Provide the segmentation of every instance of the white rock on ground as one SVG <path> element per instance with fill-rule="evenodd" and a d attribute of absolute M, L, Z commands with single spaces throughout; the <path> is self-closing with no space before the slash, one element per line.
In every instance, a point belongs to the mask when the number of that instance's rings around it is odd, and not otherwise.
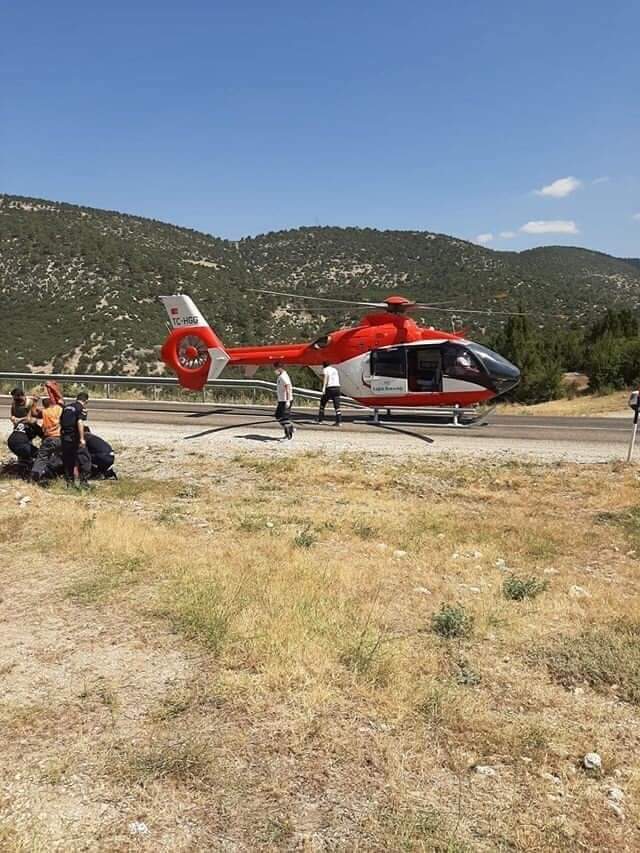
<path fill-rule="evenodd" d="M 585 755 L 583 759 L 583 765 L 585 769 L 590 770 L 602 770 L 602 760 L 599 754 L 594 752 L 590 752 Z"/>
<path fill-rule="evenodd" d="M 569 590 L 569 596 L 573 598 L 579 598 L 590 597 L 590 593 L 586 589 L 582 587 L 577 585 L 572 585 Z"/>
<path fill-rule="evenodd" d="M 607 792 L 607 796 L 610 801 L 617 803 L 621 803 L 624 799 L 624 793 L 622 789 L 616 786 L 610 787 Z"/>
<path fill-rule="evenodd" d="M 474 772 L 480 775 L 485 776 L 493 777 L 497 775 L 496 770 L 492 767 L 485 765 L 475 765 L 473 768 Z"/>
<path fill-rule="evenodd" d="M 624 812 L 620 805 L 612 801 L 608 800 L 607 802 L 609 807 L 616 815 L 620 820 L 624 820 L 625 816 Z"/>

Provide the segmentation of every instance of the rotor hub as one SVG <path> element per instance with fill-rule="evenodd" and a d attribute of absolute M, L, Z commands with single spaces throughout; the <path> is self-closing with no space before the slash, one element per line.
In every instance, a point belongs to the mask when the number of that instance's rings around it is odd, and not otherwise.
<path fill-rule="evenodd" d="M 207 346 L 203 340 L 196 335 L 188 335 L 181 339 L 178 346 L 177 353 L 178 360 L 181 366 L 188 370 L 197 370 L 203 367 L 210 358 Z"/>
<path fill-rule="evenodd" d="M 401 296 L 394 295 L 387 298 L 384 301 L 387 307 L 387 312 L 395 314 L 402 314 L 416 305 L 414 302 Z"/>

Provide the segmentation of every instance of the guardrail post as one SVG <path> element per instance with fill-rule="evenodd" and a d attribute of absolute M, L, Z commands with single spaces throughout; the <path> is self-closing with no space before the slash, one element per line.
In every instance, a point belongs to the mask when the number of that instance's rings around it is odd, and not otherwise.
<path fill-rule="evenodd" d="M 156 384 L 153 387 L 153 398 L 156 402 L 159 398 L 159 388 Z"/>
<path fill-rule="evenodd" d="M 105 390 L 106 398 L 109 399 L 110 399 L 110 383 L 107 382 L 105 385 Z"/>
<path fill-rule="evenodd" d="M 453 423 L 454 426 L 459 426 L 459 419 L 458 421 L 460 406 L 458 403 L 454 404 Z"/>
<path fill-rule="evenodd" d="M 202 402 L 205 403 L 206 403 L 206 386 L 203 386 L 202 391 Z"/>

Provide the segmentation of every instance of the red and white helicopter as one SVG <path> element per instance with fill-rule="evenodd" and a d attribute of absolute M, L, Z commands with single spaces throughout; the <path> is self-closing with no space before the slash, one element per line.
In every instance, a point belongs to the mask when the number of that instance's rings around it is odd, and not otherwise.
<path fill-rule="evenodd" d="M 407 313 L 413 310 L 442 310 L 433 305 L 413 302 L 401 296 L 390 296 L 382 302 L 355 302 L 282 293 L 278 291 L 259 291 L 299 299 L 307 299 L 366 307 L 373 310 L 365 315 L 356 327 L 338 329 L 309 343 L 260 346 L 225 347 L 188 295 L 159 296 L 166 309 L 171 331 L 161 350 L 162 360 L 177 376 L 181 385 L 192 390 L 201 390 L 208 381 L 217 379 L 227 365 L 245 367 L 249 375 L 256 367 L 277 363 L 307 366 L 320 375 L 323 362 L 337 367 L 343 394 L 366 406 L 377 408 L 401 407 L 468 406 L 484 402 L 508 391 L 517 385 L 520 375 L 518 368 L 498 354 L 457 334 L 419 326 Z"/>

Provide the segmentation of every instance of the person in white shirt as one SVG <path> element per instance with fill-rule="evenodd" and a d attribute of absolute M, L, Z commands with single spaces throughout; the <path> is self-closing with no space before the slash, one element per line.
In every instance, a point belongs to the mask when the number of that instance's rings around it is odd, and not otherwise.
<path fill-rule="evenodd" d="M 290 411 L 293 397 L 291 380 L 287 372 L 280 363 L 276 363 L 274 366 L 277 377 L 276 383 L 277 397 L 277 405 L 275 413 L 275 418 L 279 421 L 283 428 L 284 432 L 284 437 L 289 440 L 293 438 L 294 431 L 294 427 L 290 419 Z"/>
<path fill-rule="evenodd" d="M 323 384 L 318 417 L 318 422 L 322 423 L 324 419 L 325 407 L 330 399 L 333 404 L 335 412 L 335 426 L 341 426 L 340 393 L 340 381 L 337 369 L 325 361 L 323 364 Z"/>

